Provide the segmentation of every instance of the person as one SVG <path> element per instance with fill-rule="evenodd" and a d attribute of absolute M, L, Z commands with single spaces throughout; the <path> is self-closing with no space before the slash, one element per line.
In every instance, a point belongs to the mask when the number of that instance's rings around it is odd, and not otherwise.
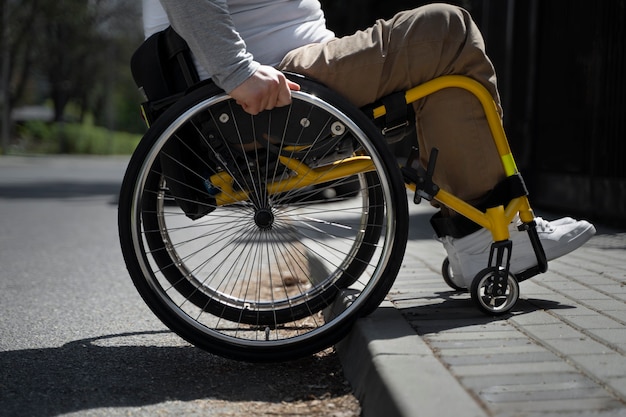
<path fill-rule="evenodd" d="M 487 88 L 502 115 L 495 71 L 486 53 L 482 35 L 467 10 L 447 4 L 432 4 L 401 12 L 387 20 L 378 20 L 370 27 L 348 36 L 337 37 L 327 27 L 319 0 L 143 0 L 145 36 L 170 26 L 186 40 L 193 54 L 201 78 L 211 78 L 250 114 L 290 104 L 292 90 L 299 90 L 299 85 L 286 79 L 282 71 L 296 72 L 320 81 L 359 107 L 369 104 L 391 93 L 408 89 L 442 75 L 457 74 L 471 77 Z M 505 177 L 482 107 L 473 94 L 461 89 L 451 88 L 440 91 L 414 103 L 421 164 L 426 166 L 431 147 L 437 147 L 440 151 L 433 180 L 441 187 L 478 208 L 494 197 L 492 192 Z M 490 233 L 443 207 L 432 223 L 448 255 L 455 285 L 468 288 L 477 272 L 486 267 L 492 239 Z M 587 221 L 567 217 L 550 222 L 536 217 L 537 231 L 549 261 L 579 248 L 595 234 L 595 227 Z M 538 263 L 526 232 L 519 232 L 513 222 L 511 226 L 512 253 L 511 268 L 514 274 Z"/>

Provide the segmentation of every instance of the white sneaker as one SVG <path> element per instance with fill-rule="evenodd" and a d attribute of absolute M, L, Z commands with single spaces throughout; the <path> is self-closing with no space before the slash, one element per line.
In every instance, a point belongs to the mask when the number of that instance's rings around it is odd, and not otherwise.
<path fill-rule="evenodd" d="M 459 258 L 453 242 L 461 240 L 460 239 L 456 239 L 449 236 L 445 236 L 437 239 L 441 241 L 448 255 L 448 259 L 450 266 L 449 277 L 452 281 L 455 284 L 460 288 L 467 288 L 463 274 Z M 565 217 L 549 222 L 554 227 L 559 227 L 557 226 L 576 222 L 576 220 L 570 217 Z M 547 223 L 541 218 L 539 217 L 535 219 L 538 225 L 541 223 Z M 513 219 L 515 224 L 519 224 L 519 219 L 517 216 Z M 526 232 L 519 232 L 516 227 L 514 232 L 521 233 L 528 233 Z M 485 266 L 481 268 L 482 269 L 487 266 L 487 259 L 485 259 Z M 490 250 L 487 250 L 486 256 L 488 256 Z M 489 238 L 490 239 L 492 238 L 488 232 Z M 490 240 L 488 245 L 492 245 Z M 537 226 L 538 232 L 539 230 L 539 226 Z M 477 231 L 476 235 L 481 231 Z M 487 229 L 481 229 L 485 231 Z"/>
<path fill-rule="evenodd" d="M 447 272 L 449 279 L 454 283 L 456 287 L 461 288 L 468 288 L 465 283 L 464 277 L 461 272 L 461 265 L 460 265 L 456 250 L 454 248 L 453 243 L 456 239 L 449 236 L 442 236 L 444 237 L 437 238 L 443 245 L 446 251 L 449 264 L 449 268 Z"/>
<path fill-rule="evenodd" d="M 469 288 L 469 285 L 466 284 L 459 258 L 453 242 L 457 242 L 463 238 L 456 239 L 449 236 L 443 236 L 445 237 L 437 238 L 443 245 L 447 253 L 450 268 L 448 272 L 450 280 L 459 288 Z M 558 226 L 576 222 L 576 220 L 570 217 L 565 217 L 549 222 L 554 227 L 558 227 Z M 489 241 L 488 243 L 489 247 L 486 252 L 484 262 L 484 266 L 479 269 L 471 278 L 475 277 L 476 273 L 486 267 L 491 243 L 491 237 L 490 233 L 487 233 Z M 539 223 L 540 224 L 548 223 L 546 221 L 539 217 L 534 220 L 536 220 L 538 233 L 540 229 Z M 480 234 L 481 236 L 485 233 L 478 233 L 482 231 L 487 232 L 486 229 L 482 229 L 472 234 L 465 237 L 469 237 L 475 234 Z M 513 223 L 519 224 L 519 218 L 516 216 Z M 527 234 L 527 232 L 519 232 L 516 226 L 514 232 Z"/>
<path fill-rule="evenodd" d="M 491 232 L 486 229 L 482 229 L 465 237 L 457 239 L 447 236 L 441 239 L 446 250 L 452 271 L 451 280 L 460 287 L 469 288 L 472 281 L 479 271 L 487 267 L 492 240 Z M 535 220 L 538 234 L 548 261 L 555 259 L 573 251 L 581 246 L 595 234 L 595 226 L 583 220 L 579 221 L 568 217 L 549 222 L 537 216 Z M 537 265 L 537 259 L 527 232 L 517 230 L 518 222 L 514 222 L 509 226 L 510 238 L 513 244 L 511 255 L 511 272 L 516 274 Z"/>

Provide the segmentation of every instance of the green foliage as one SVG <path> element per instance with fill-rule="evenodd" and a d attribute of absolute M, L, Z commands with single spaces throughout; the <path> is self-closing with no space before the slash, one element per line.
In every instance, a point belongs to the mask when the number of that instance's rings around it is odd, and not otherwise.
<path fill-rule="evenodd" d="M 136 147 L 142 135 L 123 132 L 110 131 L 104 128 L 87 123 L 80 124 L 74 123 L 48 123 L 36 121 L 23 124 L 18 128 L 19 144 L 13 152 L 53 154 L 61 153 L 68 154 L 84 154 L 107 155 L 130 154 Z"/>
<path fill-rule="evenodd" d="M 141 100 L 133 82 L 132 88 L 118 88 L 114 95 L 114 102 L 115 116 L 114 114 L 115 125 L 117 129 L 135 133 L 141 133 L 145 132 L 146 126 L 144 121 L 141 116 L 140 107 Z"/>

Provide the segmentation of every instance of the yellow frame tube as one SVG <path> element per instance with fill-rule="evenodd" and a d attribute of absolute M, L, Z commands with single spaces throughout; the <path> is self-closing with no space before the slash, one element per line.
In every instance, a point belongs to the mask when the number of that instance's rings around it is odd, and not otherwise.
<path fill-rule="evenodd" d="M 297 188 L 301 188 L 343 178 L 360 173 L 373 171 L 375 168 L 370 158 L 365 156 L 358 156 L 347 158 L 326 166 L 315 168 L 310 168 L 305 164 L 295 159 L 282 156 L 279 156 L 279 162 L 297 174 L 282 180 L 268 184 L 267 188 L 267 192 L 271 195 L 292 190 Z M 222 191 L 215 196 L 217 205 L 224 205 L 246 200 L 248 199 L 248 192 L 244 190 L 233 190 L 234 180 L 230 175 L 224 172 L 220 172 L 210 177 L 211 184 Z"/>
<path fill-rule="evenodd" d="M 473 94 L 480 102 L 482 106 L 506 175 L 511 176 L 517 174 L 518 170 L 509 145 L 495 102 L 486 88 L 478 82 L 465 76 L 454 75 L 440 77 L 408 90 L 405 94 L 405 101 L 409 104 L 445 88 L 462 88 Z M 527 197 L 525 196 L 514 199 L 505 207 L 501 206 L 489 209 L 484 213 L 444 190 L 439 190 L 434 198 L 446 206 L 483 227 L 491 231 L 494 241 L 500 241 L 510 239 L 508 225 L 518 212 L 522 221 L 527 223 L 533 220 L 534 216 Z M 378 106 L 373 111 L 373 117 L 377 118 L 386 114 L 385 106 Z M 406 186 L 415 192 L 415 186 L 411 184 Z"/>
<path fill-rule="evenodd" d="M 448 75 L 434 79 L 416 87 L 407 90 L 405 94 L 405 101 L 409 104 L 445 88 L 462 88 L 472 93 L 480 102 L 484 110 L 496 147 L 501 158 L 506 175 L 510 176 L 518 172 L 515 162 L 506 137 L 496 105 L 492 97 L 486 88 L 478 82 L 466 76 L 454 75 Z M 386 114 L 386 108 L 381 105 L 373 110 L 373 117 L 377 118 Z"/>

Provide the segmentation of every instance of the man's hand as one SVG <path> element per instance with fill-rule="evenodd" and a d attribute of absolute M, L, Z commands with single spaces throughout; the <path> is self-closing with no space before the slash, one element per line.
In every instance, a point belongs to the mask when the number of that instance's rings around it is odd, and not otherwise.
<path fill-rule="evenodd" d="M 291 90 L 297 91 L 300 90 L 300 86 L 286 78 L 281 72 L 270 66 L 260 66 L 255 73 L 240 85 L 229 93 L 244 110 L 250 114 L 255 115 L 264 110 L 270 110 L 276 107 L 284 106 L 291 103 Z"/>

